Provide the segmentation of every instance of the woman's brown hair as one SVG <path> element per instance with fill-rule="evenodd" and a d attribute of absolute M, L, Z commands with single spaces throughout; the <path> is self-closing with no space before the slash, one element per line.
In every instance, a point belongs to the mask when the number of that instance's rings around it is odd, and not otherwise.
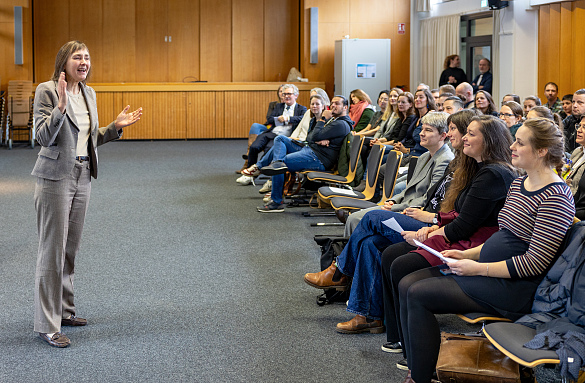
<path fill-rule="evenodd" d="M 512 143 L 512 137 L 506 125 L 501 119 L 488 115 L 472 117 L 471 122 L 477 122 L 479 125 L 479 130 L 483 138 L 483 148 L 481 157 L 483 164 L 501 164 L 516 172 L 511 163 L 511 153 L 510 146 Z M 463 154 L 456 170 L 450 185 L 446 193 L 445 198 L 441 204 L 441 212 L 448 212 L 454 209 L 455 202 L 460 192 L 470 184 L 480 168 L 479 164 L 475 159 Z"/>
<path fill-rule="evenodd" d="M 422 91 L 427 99 L 427 105 L 426 103 L 427 112 L 430 111 L 436 111 L 436 106 L 434 98 L 430 90 L 425 88 L 426 89 L 421 89 L 416 91 L 414 96 L 416 97 L 416 94 Z M 418 113 L 420 113 L 418 109 L 415 108 L 415 113 L 417 117 L 418 118 L 423 117 Z"/>
<path fill-rule="evenodd" d="M 407 117 L 411 115 L 415 115 L 414 100 L 414 96 L 409 92 L 405 92 L 401 94 L 400 93 L 398 100 L 402 97 L 408 98 L 407 99 L 411 105 L 409 109 L 405 113 L 398 111 L 398 115 L 401 121 L 404 121 Z"/>
<path fill-rule="evenodd" d="M 56 57 L 55 62 L 55 66 L 53 75 L 51 80 L 58 81 L 61 73 L 65 71 L 65 66 L 69 58 L 76 52 L 83 49 L 87 50 L 89 53 L 89 50 L 86 45 L 82 42 L 78 41 L 70 41 L 63 45 L 59 50 Z M 92 66 L 90 65 L 86 78 L 82 83 L 85 84 L 89 79 L 91 75 Z"/>
<path fill-rule="evenodd" d="M 352 95 L 357 97 L 360 101 L 365 101 L 369 104 L 372 104 L 372 102 L 370 98 L 363 90 L 359 89 L 354 89 L 350 94 L 350 105 L 354 103 L 353 102 L 351 99 L 351 97 Z"/>
<path fill-rule="evenodd" d="M 564 153 L 564 136 L 562 132 L 554 121 L 550 119 L 542 117 L 537 117 L 526 120 L 523 125 L 530 130 L 531 134 L 529 140 L 534 151 L 541 149 L 547 149 L 547 154 L 544 156 L 543 161 L 546 165 L 555 168 L 559 173 L 559 175 L 563 165 Z"/>
<path fill-rule="evenodd" d="M 474 98 L 474 102 L 477 97 L 478 94 L 481 93 L 485 96 L 488 102 L 488 105 L 485 112 L 482 112 L 483 114 L 488 115 L 494 113 L 492 112 L 497 112 L 497 108 L 489 92 L 483 90 L 479 90 L 475 95 Z"/>
<path fill-rule="evenodd" d="M 444 70 L 450 67 L 450 64 L 452 60 L 459 56 L 460 55 L 454 54 L 456 55 L 450 55 L 445 58 L 444 65 Z"/>

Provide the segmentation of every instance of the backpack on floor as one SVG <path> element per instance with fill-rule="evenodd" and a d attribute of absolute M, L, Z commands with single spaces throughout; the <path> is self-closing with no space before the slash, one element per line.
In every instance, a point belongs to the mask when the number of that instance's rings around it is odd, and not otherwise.
<path fill-rule="evenodd" d="M 341 236 L 326 236 L 316 235 L 314 238 L 315 242 L 321 247 L 321 258 L 320 260 L 321 270 L 327 269 L 342 251 L 349 239 L 349 238 Z M 316 300 L 316 303 L 320 306 L 337 302 L 341 302 L 345 303 L 349 298 L 349 294 L 350 288 L 349 287 L 344 291 L 339 291 L 333 288 L 324 290 L 323 294 L 319 295 Z"/>

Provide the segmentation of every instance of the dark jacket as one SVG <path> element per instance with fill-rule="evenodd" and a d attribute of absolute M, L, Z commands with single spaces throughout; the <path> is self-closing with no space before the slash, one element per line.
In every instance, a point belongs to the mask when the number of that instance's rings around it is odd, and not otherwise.
<path fill-rule="evenodd" d="M 332 118 L 326 122 L 322 120 L 316 121 L 313 117 L 307 136 L 307 141 L 310 147 L 327 170 L 332 169 L 337 162 L 340 150 L 343 144 L 345 136 L 350 132 L 352 125 L 351 119 L 347 116 L 343 116 L 338 118 Z M 329 146 L 317 145 L 316 142 L 329 139 Z"/>
<path fill-rule="evenodd" d="M 274 126 L 275 124 L 274 120 L 283 114 L 285 109 L 286 105 L 285 103 L 278 103 L 274 108 L 271 113 L 264 125 L 269 125 Z M 298 125 L 307 109 L 306 107 L 301 105 L 297 103 L 294 110 L 294 116 L 290 118 L 290 123 L 293 127 L 293 129 Z"/>
<path fill-rule="evenodd" d="M 468 82 L 465 72 L 460 68 L 453 68 L 449 67 L 442 72 L 440 78 L 439 82 L 439 86 L 446 85 L 444 84 L 449 84 L 448 79 L 449 81 L 449 76 L 454 76 L 457 82 L 452 84 L 455 87 L 464 82 Z"/>
<path fill-rule="evenodd" d="M 480 84 L 479 85 L 483 86 L 482 90 L 492 94 L 492 85 L 493 77 L 490 71 L 487 71 L 487 72 L 483 74 L 482 80 Z M 477 83 L 481 75 L 480 73 L 472 82 L 473 92 L 475 93 L 479 90 L 480 90 L 478 86 Z"/>
<path fill-rule="evenodd" d="M 394 142 L 402 141 L 406 136 L 409 128 L 413 122 L 416 118 L 416 115 L 408 115 L 404 121 L 399 121 L 389 137 L 388 136 L 388 141 L 396 141 Z"/>
<path fill-rule="evenodd" d="M 571 115 L 563 120 L 565 139 L 565 150 L 570 153 L 579 146 L 576 142 L 576 135 L 577 133 L 575 128 L 575 124 L 579 123 L 581 116 L 577 116 Z"/>

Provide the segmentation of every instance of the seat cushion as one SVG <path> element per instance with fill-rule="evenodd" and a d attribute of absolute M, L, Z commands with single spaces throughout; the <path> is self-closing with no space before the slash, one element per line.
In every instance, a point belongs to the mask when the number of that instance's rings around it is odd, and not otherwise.
<path fill-rule="evenodd" d="M 522 346 L 533 339 L 536 334 L 536 330 L 520 324 L 503 322 L 487 324 L 484 329 L 484 333 L 494 346 L 520 364 L 530 367 L 545 363 L 559 364 L 559 360 L 555 351 L 549 350 L 533 350 Z"/>
<path fill-rule="evenodd" d="M 309 172 L 306 176 L 309 181 L 331 182 L 332 183 L 347 183 L 347 178 L 342 176 L 323 172 Z"/>
<path fill-rule="evenodd" d="M 342 197 L 346 197 L 356 199 L 365 199 L 365 195 L 363 193 L 347 189 L 338 188 L 334 187 L 324 186 L 317 189 L 321 197 L 327 199 L 339 196 Z"/>
<path fill-rule="evenodd" d="M 359 210 L 377 206 L 378 205 L 370 201 L 360 200 L 352 198 L 344 197 L 335 197 L 330 200 L 332 206 L 336 209 Z"/>

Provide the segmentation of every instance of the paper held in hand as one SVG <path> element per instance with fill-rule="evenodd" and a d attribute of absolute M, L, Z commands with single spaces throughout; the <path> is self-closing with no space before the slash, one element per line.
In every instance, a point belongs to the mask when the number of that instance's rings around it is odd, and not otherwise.
<path fill-rule="evenodd" d="M 441 253 L 424 244 L 420 242 L 415 239 L 414 242 L 417 246 L 422 248 L 426 250 L 432 254 L 436 256 L 446 263 L 454 262 L 458 260 L 456 259 L 455 259 L 443 256 Z"/>

